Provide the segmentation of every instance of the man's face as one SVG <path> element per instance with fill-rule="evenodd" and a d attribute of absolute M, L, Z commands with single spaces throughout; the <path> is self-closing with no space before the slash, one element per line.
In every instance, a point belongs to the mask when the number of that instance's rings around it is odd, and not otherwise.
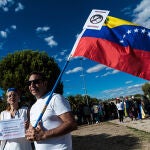
<path fill-rule="evenodd" d="M 46 92 L 46 87 L 47 89 L 46 85 L 46 81 L 43 81 L 41 77 L 39 75 L 33 74 L 29 77 L 29 79 L 28 83 L 29 89 L 32 95 L 34 95 L 37 99 L 42 97 Z"/>

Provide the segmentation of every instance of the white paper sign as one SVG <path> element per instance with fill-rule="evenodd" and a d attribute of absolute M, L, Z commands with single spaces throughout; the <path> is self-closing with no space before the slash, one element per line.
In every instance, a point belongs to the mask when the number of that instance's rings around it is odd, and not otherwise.
<path fill-rule="evenodd" d="M 0 140 L 12 139 L 16 138 L 25 137 L 25 132 L 24 119 L 20 118 L 16 119 L 14 119 L 4 120 L 0 121 Z"/>
<path fill-rule="evenodd" d="M 89 16 L 83 28 L 83 29 L 87 28 L 85 29 L 91 29 L 100 30 L 109 13 L 109 11 L 105 10 L 98 10 L 94 9 L 94 11 L 93 9 Z"/>

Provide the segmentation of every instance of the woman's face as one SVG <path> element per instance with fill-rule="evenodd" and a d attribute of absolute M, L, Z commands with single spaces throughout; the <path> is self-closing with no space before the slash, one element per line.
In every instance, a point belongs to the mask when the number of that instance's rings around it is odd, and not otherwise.
<path fill-rule="evenodd" d="M 6 94 L 7 98 L 7 104 L 8 102 L 11 106 L 12 105 L 19 102 L 20 97 L 19 97 L 18 93 L 14 91 L 11 91 Z"/>

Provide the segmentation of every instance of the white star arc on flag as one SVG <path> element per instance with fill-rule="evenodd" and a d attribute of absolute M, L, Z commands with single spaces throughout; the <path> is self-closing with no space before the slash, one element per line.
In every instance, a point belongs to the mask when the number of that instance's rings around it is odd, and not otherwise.
<path fill-rule="evenodd" d="M 150 37 L 150 32 L 146 31 L 146 29 L 141 29 L 141 30 L 137 28 L 133 29 L 135 30 L 126 30 L 128 31 L 124 34 L 123 35 L 122 40 L 121 38 L 120 43 L 124 43 L 124 39 L 128 36 L 126 35 L 130 35 L 131 33 L 135 34 L 133 33 L 138 33 L 148 35 L 146 36 Z"/>

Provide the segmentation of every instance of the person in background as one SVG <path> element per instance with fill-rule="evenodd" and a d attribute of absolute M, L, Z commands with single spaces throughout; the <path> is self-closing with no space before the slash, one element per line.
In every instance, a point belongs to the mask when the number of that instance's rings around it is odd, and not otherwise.
<path fill-rule="evenodd" d="M 119 120 L 122 124 L 123 123 L 124 115 L 124 100 L 120 100 L 118 97 L 116 100 L 116 105 L 118 112 Z"/>
<path fill-rule="evenodd" d="M 94 123 L 99 124 L 100 123 L 99 112 L 99 107 L 97 103 L 94 103 L 92 107 L 93 119 L 94 117 Z"/>
<path fill-rule="evenodd" d="M 83 107 L 83 111 L 84 119 L 85 123 L 89 125 L 90 124 L 92 124 L 91 112 L 90 107 L 86 104 L 84 104 Z"/>
<path fill-rule="evenodd" d="M 18 118 L 23 118 L 25 122 L 25 128 L 27 129 L 29 125 L 29 117 L 28 108 L 26 107 L 21 107 L 19 104 L 20 96 L 19 91 L 15 88 L 9 88 L 6 93 L 7 105 L 7 106 L 6 110 L 2 111 L 0 115 L 0 120 L 4 120 Z M 6 140 L 2 140 L 1 143 L 1 150 L 32 150 L 31 143 L 30 141 L 26 140 L 26 138 L 24 137 L 20 138 Z"/>
<path fill-rule="evenodd" d="M 35 95 L 36 101 L 32 106 L 30 112 L 30 122 L 31 124 L 29 128 L 26 133 L 26 138 L 29 140 L 34 141 L 35 147 L 36 150 L 66 150 L 72 150 L 72 140 L 70 132 L 76 129 L 77 128 L 77 124 L 71 112 L 70 104 L 69 103 L 63 96 L 59 94 L 53 93 L 52 97 L 43 115 L 42 120 L 41 120 L 36 128 L 33 128 L 38 118 L 38 117 L 42 111 L 49 96 L 48 82 L 44 74 L 39 72 L 32 72 L 29 77 L 29 79 L 27 83 L 29 87 L 29 90 L 34 97 Z"/>
<path fill-rule="evenodd" d="M 126 112 L 125 116 L 128 117 L 129 117 L 129 115 L 130 103 L 128 97 L 126 97 L 125 100 L 124 104 L 125 102 L 125 112 Z"/>
<path fill-rule="evenodd" d="M 98 104 L 99 112 L 98 110 L 99 114 L 99 119 L 100 121 L 98 122 L 102 122 L 104 118 L 103 108 L 102 107 L 102 103 L 100 101 Z"/>

